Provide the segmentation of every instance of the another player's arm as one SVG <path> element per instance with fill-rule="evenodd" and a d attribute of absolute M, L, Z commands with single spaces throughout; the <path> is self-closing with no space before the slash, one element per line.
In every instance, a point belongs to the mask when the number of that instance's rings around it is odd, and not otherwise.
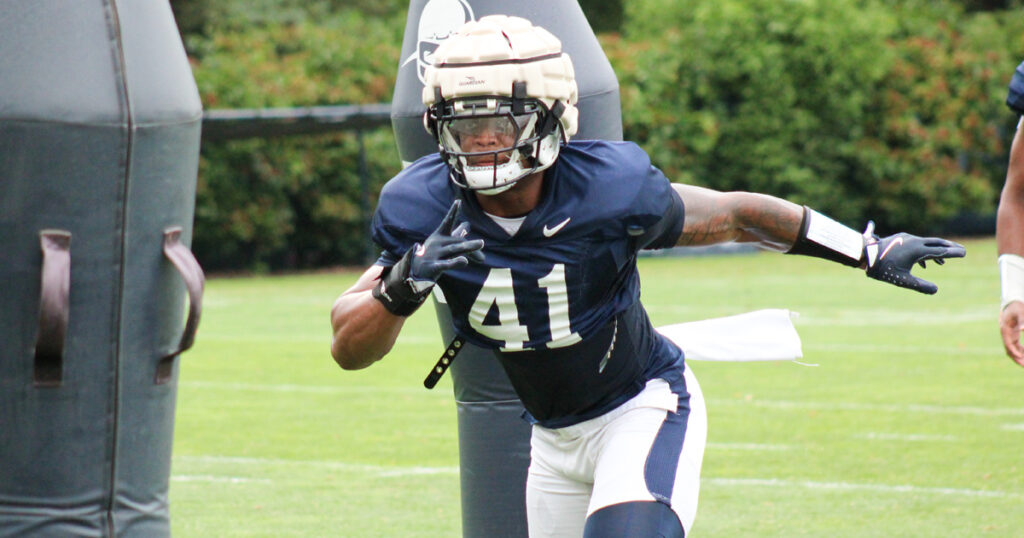
<path fill-rule="evenodd" d="M 1024 256 L 1024 131 L 1024 117 L 1021 117 L 1011 147 L 1005 183 L 1001 193 L 997 217 L 997 244 L 999 254 L 1009 253 Z"/>
<path fill-rule="evenodd" d="M 375 264 L 365 271 L 353 286 L 341 294 L 336 300 L 331 310 L 331 320 L 333 332 L 331 347 L 331 354 L 341 368 L 351 370 L 365 368 L 380 359 L 390 351 L 405 321 L 405 317 L 392 314 L 384 307 L 383 303 L 373 297 L 372 291 L 379 281 L 383 268 Z"/>
<path fill-rule="evenodd" d="M 1001 280 L 1002 304 L 999 322 L 1001 335 L 1007 355 L 1020 365 L 1024 367 L 1024 348 L 1020 341 L 1021 331 L 1024 326 L 1024 131 L 1024 118 L 1022 116 L 1012 143 L 1005 184 L 1002 190 L 997 215 L 997 228 L 996 232 Z"/>

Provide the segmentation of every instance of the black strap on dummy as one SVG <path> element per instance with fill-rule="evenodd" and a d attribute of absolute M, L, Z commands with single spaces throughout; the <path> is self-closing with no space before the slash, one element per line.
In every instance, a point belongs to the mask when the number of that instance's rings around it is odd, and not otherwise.
<path fill-rule="evenodd" d="M 428 389 L 432 389 L 437 383 L 449 367 L 456 356 L 463 347 L 465 340 L 460 337 L 456 336 L 448 346 L 445 351 L 431 370 L 424 381 L 424 386 Z"/>

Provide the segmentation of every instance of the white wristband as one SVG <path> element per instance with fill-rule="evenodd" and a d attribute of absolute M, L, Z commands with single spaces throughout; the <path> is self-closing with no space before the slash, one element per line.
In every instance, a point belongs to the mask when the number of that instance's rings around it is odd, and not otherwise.
<path fill-rule="evenodd" d="M 861 258 L 864 245 L 864 239 L 861 233 L 857 232 L 838 222 L 814 210 L 809 210 L 809 222 L 806 235 L 807 239 L 859 262 Z"/>
<path fill-rule="evenodd" d="M 1024 257 L 1014 254 L 1003 254 L 998 257 L 998 264 L 1000 272 L 1001 290 L 1001 311 L 1010 303 L 1014 301 L 1019 301 L 1024 302 Z"/>

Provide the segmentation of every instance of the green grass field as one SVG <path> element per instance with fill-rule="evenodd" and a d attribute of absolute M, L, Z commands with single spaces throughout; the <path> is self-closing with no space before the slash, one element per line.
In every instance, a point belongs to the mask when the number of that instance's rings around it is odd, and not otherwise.
<path fill-rule="evenodd" d="M 765 308 L 787 308 L 797 312 L 805 364 L 692 362 L 708 403 L 709 429 L 701 502 L 692 537 L 801 536 L 840 537 L 1024 536 L 1024 371 L 1003 356 L 996 323 L 999 291 L 994 240 L 967 240 L 968 258 L 915 272 L 939 284 L 938 295 L 925 296 L 867 279 L 858 271 L 816 259 L 767 253 L 713 257 L 641 259 L 644 303 L 657 326 Z M 430 307 L 412 316 L 392 353 L 376 366 L 357 372 L 343 372 L 330 359 L 328 310 L 336 296 L 356 279 L 355 273 L 246 278 L 215 278 L 208 281 L 198 342 L 181 363 L 170 496 L 173 532 L 176 537 L 267 536 L 458 537 L 460 526 L 455 409 L 447 376 L 433 392 L 422 389 L 421 380 L 443 347 Z"/>

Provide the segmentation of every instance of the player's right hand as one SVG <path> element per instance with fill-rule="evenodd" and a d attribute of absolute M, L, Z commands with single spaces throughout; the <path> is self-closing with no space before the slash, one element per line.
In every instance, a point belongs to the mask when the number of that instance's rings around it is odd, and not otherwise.
<path fill-rule="evenodd" d="M 440 224 L 421 244 L 415 243 L 395 265 L 384 270 L 378 283 L 372 290 L 373 297 L 381 302 L 388 311 L 399 316 L 409 316 L 420 307 L 441 275 L 446 271 L 468 265 L 469 261 L 483 262 L 484 257 L 481 250 L 485 243 L 482 239 L 466 240 L 469 228 L 468 222 L 455 227 L 455 223 L 461 206 L 461 200 L 455 200 Z"/>
<path fill-rule="evenodd" d="M 483 239 L 466 240 L 470 225 L 466 222 L 454 226 L 461 209 L 461 200 L 456 199 L 438 227 L 426 239 L 423 244 L 416 243 L 410 250 L 408 277 L 415 282 L 434 284 L 445 271 L 468 265 L 470 260 L 479 263 L 483 262 L 484 256 L 481 250 L 484 245 Z"/>
<path fill-rule="evenodd" d="M 1008 356 L 1019 365 L 1024 366 L 1024 347 L 1021 343 L 1021 333 L 1024 328 L 1024 304 L 1019 301 L 1013 301 L 1006 306 L 1001 313 L 999 320 L 1000 330 L 1005 350 Z"/>

